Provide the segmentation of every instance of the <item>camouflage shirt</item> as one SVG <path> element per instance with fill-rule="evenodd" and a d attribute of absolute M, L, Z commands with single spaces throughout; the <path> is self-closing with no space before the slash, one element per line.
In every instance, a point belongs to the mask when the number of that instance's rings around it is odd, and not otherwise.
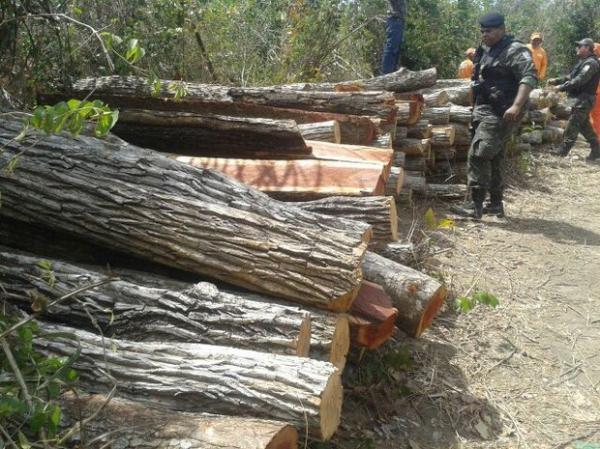
<path fill-rule="evenodd" d="M 393 17 L 405 18 L 407 9 L 407 0 L 388 0 L 389 4 L 388 14 Z"/>

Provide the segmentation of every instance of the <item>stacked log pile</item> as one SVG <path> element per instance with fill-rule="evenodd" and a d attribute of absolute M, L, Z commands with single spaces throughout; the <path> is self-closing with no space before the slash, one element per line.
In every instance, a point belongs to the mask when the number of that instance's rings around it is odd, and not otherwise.
<path fill-rule="evenodd" d="M 95 424 L 98 436 L 122 422 L 133 424 L 123 438 L 141 447 L 160 447 L 186 440 L 187 447 L 223 447 L 297 448 L 297 431 L 319 440 L 329 440 L 339 426 L 343 393 L 340 379 L 350 345 L 373 350 L 386 342 L 397 328 L 416 338 L 428 327 L 445 300 L 446 287 L 432 277 L 403 265 L 407 253 L 398 240 L 396 202 L 404 180 L 405 153 L 396 149 L 412 147 L 415 152 L 430 153 L 433 130 L 425 126 L 426 137 L 409 137 L 405 126 L 419 124 L 425 98 L 419 94 L 402 98 L 403 93 L 433 86 L 436 71 L 411 72 L 403 69 L 386 77 L 335 84 L 310 84 L 243 89 L 185 84 L 188 95 L 178 102 L 164 86 L 157 99 L 143 80 L 114 77 L 78 82 L 76 93 L 100 99 L 120 108 L 123 119 L 115 130 L 121 138 L 31 134 L 17 141 L 21 122 L 11 118 L 0 123 L 0 165 L 14 167 L 0 174 L 0 235 L 5 246 L 0 247 L 0 299 L 30 314 L 36 297 L 43 297 L 52 305 L 39 314 L 39 326 L 50 333 L 73 334 L 78 338 L 38 339 L 38 350 L 61 357 L 81 350 L 75 365 L 90 396 L 62 398 L 71 411 L 77 406 L 90 416 L 116 381 L 121 398 L 108 404 Z M 62 297 L 75 290 L 79 293 L 66 301 Z"/>

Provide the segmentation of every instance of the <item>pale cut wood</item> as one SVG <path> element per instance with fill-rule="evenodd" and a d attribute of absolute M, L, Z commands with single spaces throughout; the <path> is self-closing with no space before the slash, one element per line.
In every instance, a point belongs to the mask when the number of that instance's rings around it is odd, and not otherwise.
<path fill-rule="evenodd" d="M 68 392 L 60 398 L 64 419 L 64 425 L 72 427 L 82 420 L 87 420 L 82 433 L 87 439 L 81 442 L 89 449 L 99 449 L 115 443 L 114 439 L 116 431 L 119 444 L 140 449 L 172 449 L 178 447 L 184 447 L 188 449 L 298 449 L 298 435 L 294 427 L 286 423 L 252 418 L 171 411 L 121 398 L 108 398 L 102 395 L 78 395 Z"/>
<path fill-rule="evenodd" d="M 402 92 L 411 91 L 435 85 L 437 77 L 437 72 L 435 68 L 418 71 L 411 71 L 403 67 L 394 72 L 376 77 L 335 83 L 301 83 L 279 86 L 271 86 L 272 89 L 295 90 L 341 91 L 359 91 L 382 90 L 394 92 Z"/>
<path fill-rule="evenodd" d="M 472 106 L 462 106 L 454 104 L 450 104 L 450 122 L 457 123 L 467 124 L 467 125 L 471 123 L 472 117 Z"/>
<path fill-rule="evenodd" d="M 373 235 L 370 244 L 377 245 L 385 242 L 396 241 L 398 237 L 398 226 L 396 206 L 393 197 L 389 196 L 373 196 L 371 197 L 330 197 L 315 201 L 294 203 L 294 205 L 308 211 L 334 216 L 338 216 L 367 223 L 371 225 L 373 230 Z"/>
<path fill-rule="evenodd" d="M 412 125 L 418 122 L 421 118 L 422 114 L 423 106 L 421 102 L 417 100 L 396 100 L 397 111 L 396 120 L 396 124 L 402 126 L 407 126 Z"/>
<path fill-rule="evenodd" d="M 306 140 L 307 144 L 312 148 L 312 155 L 315 159 L 322 160 L 326 160 L 365 163 L 374 163 L 383 165 L 383 170 L 382 175 L 384 179 L 387 179 L 392 162 L 393 149 L 388 149 L 376 148 L 371 146 L 367 146 L 340 144 Z"/>
<path fill-rule="evenodd" d="M 398 316 L 398 311 L 392 304 L 392 300 L 381 286 L 364 280 L 363 283 L 351 310 L 350 324 L 352 341 L 355 345 L 369 349 L 376 349 L 391 338 L 395 329 L 395 323 Z"/>
<path fill-rule="evenodd" d="M 345 366 L 351 341 L 350 332 L 349 316 L 347 314 L 335 313 L 330 313 L 318 311 L 318 313 L 311 314 L 311 341 L 309 357 L 319 360 L 329 362 L 338 368 L 341 372 Z"/>
<path fill-rule="evenodd" d="M 252 160 L 209 158 L 197 158 L 185 156 L 174 156 L 174 160 L 194 167 L 218 171 L 251 187 L 281 199 L 301 201 L 335 195 L 353 196 L 382 195 L 385 184 L 384 178 L 387 170 L 386 164 L 373 162 L 357 162 L 322 160 Z"/>
<path fill-rule="evenodd" d="M 121 138 L 135 145 L 167 152 L 199 156 L 207 156 L 264 158 L 300 158 L 310 154 L 310 148 L 305 144 L 302 134 L 293 120 L 276 120 L 256 118 L 247 118 L 173 111 L 161 111 L 129 109 L 119 111 L 119 119 L 112 131 Z"/>
<path fill-rule="evenodd" d="M 455 132 L 454 127 L 450 126 L 433 126 L 432 131 L 432 136 L 430 140 L 432 146 L 440 146 L 449 147 L 453 145 L 455 137 Z"/>
<path fill-rule="evenodd" d="M 14 174 L 0 173 L 0 188 L 3 202 L 0 215 L 84 236 L 93 242 L 176 268 L 210 276 L 249 289 L 336 310 L 348 310 L 362 280 L 360 262 L 371 232 L 367 225 L 341 219 L 315 215 L 271 200 L 217 173 L 185 166 L 149 151 L 132 146 L 124 147 L 84 136 L 75 139 L 64 136 L 45 136 L 35 134 L 18 142 L 13 139 L 21 130 L 21 123 L 5 120 L 0 123 L 0 143 L 5 149 L 0 155 L 0 164 L 5 164 L 19 153 L 19 162 Z"/>
<path fill-rule="evenodd" d="M 385 196 L 394 196 L 396 199 L 401 192 L 404 176 L 404 170 L 400 167 L 391 167 L 390 175 L 386 183 L 385 192 Z"/>
<path fill-rule="evenodd" d="M 421 119 L 429 121 L 432 125 L 447 125 L 450 121 L 450 106 L 445 106 L 443 107 L 436 107 L 426 108 L 421 115 Z"/>
<path fill-rule="evenodd" d="M 381 134 L 377 136 L 375 140 L 371 143 L 372 146 L 376 148 L 387 149 L 392 149 L 392 137 L 391 133 L 384 133 L 386 134 Z"/>
<path fill-rule="evenodd" d="M 551 108 L 557 105 L 560 99 L 560 95 L 556 91 L 539 89 L 535 89 L 531 91 L 529 98 L 530 108 L 534 109 L 538 109 Z"/>
<path fill-rule="evenodd" d="M 37 322 L 42 331 L 74 335 L 77 339 L 60 337 L 34 339 L 36 348 L 44 354 L 61 357 L 69 356 L 80 349 L 79 355 L 72 366 L 79 372 L 81 384 L 97 391 L 112 388 L 113 381 L 100 373 L 107 369 L 118 384 L 120 394 L 129 399 L 141 397 L 152 403 L 158 403 L 173 410 L 247 416 L 289 422 L 301 429 L 308 427 L 309 434 L 324 441 L 331 437 L 339 425 L 342 401 L 342 388 L 339 370 L 330 363 L 301 357 L 268 354 L 260 352 L 192 343 L 156 343 L 109 339 L 69 327 Z"/>
<path fill-rule="evenodd" d="M 303 138 L 307 140 L 330 142 L 340 144 L 342 139 L 340 125 L 337 120 L 329 120 L 329 121 L 301 124 L 297 126 Z"/>
<path fill-rule="evenodd" d="M 427 108 L 435 107 L 439 107 L 447 105 L 449 101 L 449 96 L 446 90 L 432 90 L 422 94 Z"/>
<path fill-rule="evenodd" d="M 102 331 L 103 335 L 137 341 L 172 341 L 214 344 L 291 355 L 308 356 L 310 343 L 310 315 L 305 309 L 269 302 L 266 297 L 244 295 L 243 292 L 230 293 L 219 290 L 214 284 L 203 282 L 192 284 L 159 281 L 156 275 L 129 272 L 127 278 L 134 277 L 136 281 L 116 279 L 109 283 L 79 294 L 76 301 L 58 303 L 44 314 L 54 320 L 84 328 L 93 332 Z M 108 278 L 101 267 L 76 265 L 52 259 L 45 259 L 51 266 L 47 270 L 39 267 L 40 257 L 22 254 L 0 247 L 0 279 L 3 287 L 0 297 L 29 311 L 31 304 L 28 292 L 34 289 L 50 300 L 55 300 L 68 293 Z M 45 277 L 49 271 L 53 274 L 54 283 L 50 286 Z M 94 315 L 94 323 L 90 319 L 89 312 Z"/>
<path fill-rule="evenodd" d="M 407 135 L 408 138 L 425 139 L 430 138 L 432 134 L 432 127 L 431 123 L 427 120 L 420 120 L 415 124 L 408 128 Z"/>
<path fill-rule="evenodd" d="M 429 326 L 445 301 L 446 295 L 446 288 L 435 279 L 411 268 L 404 266 L 372 252 L 367 252 L 363 265 L 366 280 L 376 283 L 382 286 L 392 300 L 393 304 L 399 311 L 397 325 L 410 336 L 417 337 Z"/>

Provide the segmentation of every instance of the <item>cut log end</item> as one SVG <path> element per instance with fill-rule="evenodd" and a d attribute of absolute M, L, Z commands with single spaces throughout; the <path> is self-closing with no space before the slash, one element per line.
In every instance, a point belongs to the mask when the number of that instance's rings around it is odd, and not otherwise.
<path fill-rule="evenodd" d="M 446 287 L 442 285 L 434 294 L 428 304 L 422 316 L 414 333 L 415 338 L 420 336 L 431 324 L 433 320 L 444 303 L 447 295 L 447 291 Z"/>
<path fill-rule="evenodd" d="M 330 311 L 343 313 L 349 310 L 353 302 L 357 296 L 360 289 L 360 282 L 362 282 L 362 275 L 360 275 L 360 281 L 352 291 L 335 299 L 330 302 L 327 307 Z"/>
<path fill-rule="evenodd" d="M 301 325 L 299 330 L 299 334 L 296 341 L 296 350 L 297 356 L 302 357 L 308 357 L 310 349 L 310 343 L 311 329 L 310 316 L 311 315 L 307 314 Z"/>
<path fill-rule="evenodd" d="M 331 346 L 329 361 L 339 369 L 343 370 L 346 363 L 346 359 L 350 345 L 350 337 L 349 322 L 348 318 L 344 316 L 340 316 L 336 321 L 335 329 Z"/>
<path fill-rule="evenodd" d="M 321 396 L 320 413 L 320 431 L 322 440 L 326 441 L 330 439 L 339 426 L 343 396 L 343 389 L 340 375 L 340 371 L 336 371 L 333 375 L 331 375 Z"/>
<path fill-rule="evenodd" d="M 280 430 L 267 445 L 264 449 L 298 449 L 298 435 L 296 430 L 292 425 L 287 425 Z"/>

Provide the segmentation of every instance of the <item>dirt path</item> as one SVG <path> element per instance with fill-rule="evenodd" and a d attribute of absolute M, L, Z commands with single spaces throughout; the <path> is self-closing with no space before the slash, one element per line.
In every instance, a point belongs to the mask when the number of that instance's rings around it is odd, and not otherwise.
<path fill-rule="evenodd" d="M 588 164 L 583 161 L 586 152 L 582 145 L 567 159 L 538 155 L 531 159 L 535 174 L 526 180 L 525 185 L 508 191 L 506 219 L 486 218 L 482 224 L 464 220 L 446 234 L 454 245 L 436 257 L 439 269 L 456 294 L 479 290 L 492 293 L 501 301 L 496 310 L 481 305 L 465 315 L 447 309 L 421 340 L 413 341 L 398 338 L 393 350 L 371 356 L 351 373 L 346 410 L 355 416 L 357 411 L 365 416 L 348 420 L 342 430 L 360 429 L 361 438 L 341 447 L 434 449 L 449 448 L 555 448 L 600 449 L 600 164 Z M 446 206 L 436 205 L 438 213 L 443 214 Z"/>

